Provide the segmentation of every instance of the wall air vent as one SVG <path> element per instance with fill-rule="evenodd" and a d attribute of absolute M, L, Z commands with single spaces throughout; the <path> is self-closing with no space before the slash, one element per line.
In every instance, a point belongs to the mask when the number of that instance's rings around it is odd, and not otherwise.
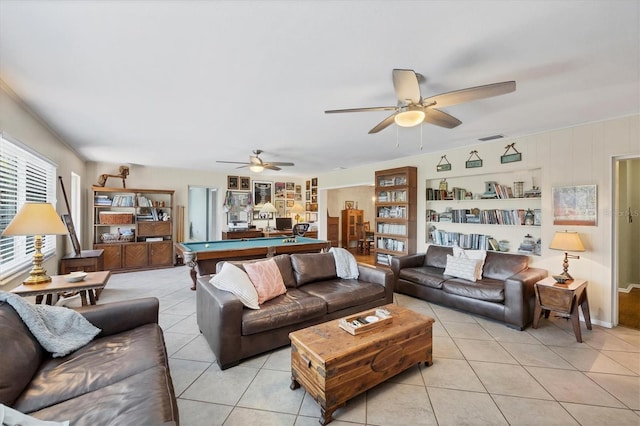
<path fill-rule="evenodd" d="M 497 139 L 504 138 L 504 135 L 503 135 L 497 134 L 499 135 L 494 135 L 481 138 L 477 139 L 480 141 L 488 141 Z"/>

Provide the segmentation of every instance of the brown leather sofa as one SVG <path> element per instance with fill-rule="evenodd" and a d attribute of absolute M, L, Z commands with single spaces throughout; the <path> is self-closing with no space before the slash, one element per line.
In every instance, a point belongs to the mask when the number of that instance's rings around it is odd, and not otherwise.
<path fill-rule="evenodd" d="M 197 324 L 214 353 L 221 369 L 232 367 L 244 359 L 289 344 L 289 332 L 393 302 L 393 275 L 391 271 L 359 264 L 359 279 L 342 279 L 337 277 L 333 253 L 310 253 L 306 254 L 279 255 L 274 257 L 279 268 L 287 289 L 286 293 L 262 304 L 259 310 L 247 309 L 234 294 L 218 289 L 209 283 L 209 277 L 199 277 L 197 288 Z M 258 260 L 232 263 L 240 266 L 244 263 Z M 217 265 L 218 273 L 223 262 Z"/>
<path fill-rule="evenodd" d="M 42 420 L 59 421 L 69 420 L 71 425 L 178 425 L 179 418 L 162 331 L 157 322 L 159 303 L 155 297 L 84 307 L 78 309 L 91 323 L 102 330 L 90 343 L 64 357 L 54 358 L 44 350 L 10 305 L 0 301 L 0 403 Z"/>
<path fill-rule="evenodd" d="M 475 282 L 444 275 L 447 259 L 446 254 L 453 255 L 452 247 L 430 245 L 425 253 L 392 258 L 391 265 L 395 281 L 395 291 L 438 304 L 469 312 L 503 322 L 512 327 L 523 331 L 532 321 L 534 306 L 534 284 L 548 275 L 547 270 L 528 267 L 528 256 L 488 251 L 483 269 L 482 279 Z"/>

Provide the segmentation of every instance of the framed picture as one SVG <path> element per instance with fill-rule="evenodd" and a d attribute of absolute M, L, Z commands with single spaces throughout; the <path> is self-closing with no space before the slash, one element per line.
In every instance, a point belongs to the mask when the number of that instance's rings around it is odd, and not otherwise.
<path fill-rule="evenodd" d="M 293 182 L 286 182 L 286 191 L 291 191 L 293 192 L 295 188 L 295 183 Z"/>
<path fill-rule="evenodd" d="M 248 177 L 239 177 L 240 183 L 240 188 L 238 189 L 245 191 L 250 191 L 251 189 L 250 178 Z"/>
<path fill-rule="evenodd" d="M 279 199 L 281 200 L 275 200 L 274 206 L 275 206 L 278 211 L 278 216 L 280 217 L 284 217 L 285 213 L 285 200 Z"/>
<path fill-rule="evenodd" d="M 227 178 L 228 182 L 228 186 L 227 184 L 229 190 L 238 190 L 239 188 L 239 180 L 238 176 L 228 176 Z"/>
<path fill-rule="evenodd" d="M 286 202 L 286 207 L 288 208 L 292 208 L 294 205 L 294 200 L 292 199 L 288 199 Z"/>
<path fill-rule="evenodd" d="M 345 209 L 350 210 L 348 209 L 353 209 L 354 207 L 354 202 L 352 201 L 345 201 Z"/>
<path fill-rule="evenodd" d="M 318 182 L 317 178 L 312 178 L 311 182 L 311 186 L 313 187 L 317 187 L 318 183 Z"/>
<path fill-rule="evenodd" d="M 299 201 L 303 200 L 302 199 L 302 194 L 300 193 L 295 193 L 294 198 L 294 200 Z"/>
<path fill-rule="evenodd" d="M 79 241 L 77 237 L 73 223 L 69 214 L 61 214 L 62 219 L 68 230 L 69 236 L 76 255 L 81 255 L 81 247 Z"/>
<path fill-rule="evenodd" d="M 597 226 L 597 189 L 596 185 L 584 185 L 580 186 L 552 187 L 553 216 L 553 225 Z"/>
<path fill-rule="evenodd" d="M 311 182 L 312 181 L 308 180 L 306 182 L 306 190 L 309 191 L 311 186 Z"/>
<path fill-rule="evenodd" d="M 273 198 L 272 191 L 273 182 L 263 181 L 257 181 L 253 180 L 253 193 L 254 209 L 259 210 L 265 203 L 269 202 L 273 202 Z"/>
<path fill-rule="evenodd" d="M 274 195 L 276 199 L 283 198 L 285 198 L 285 182 L 275 182 L 274 187 Z"/>
<path fill-rule="evenodd" d="M 305 191 L 305 198 L 306 200 L 310 200 L 311 198 L 311 191 L 309 190 L 310 191 Z"/>
<path fill-rule="evenodd" d="M 300 185 L 295 185 L 295 192 L 296 194 L 300 193 L 301 195 L 302 190 L 302 186 Z"/>

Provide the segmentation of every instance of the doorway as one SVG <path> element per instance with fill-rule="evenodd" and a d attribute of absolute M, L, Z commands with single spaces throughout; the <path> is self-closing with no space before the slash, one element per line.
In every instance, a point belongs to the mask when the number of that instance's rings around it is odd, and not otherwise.
<path fill-rule="evenodd" d="M 217 188 L 196 186 L 189 186 L 188 205 L 188 221 L 189 225 L 188 240 L 193 241 L 214 241 L 217 230 L 217 212 L 216 208 L 217 204 Z"/>
<path fill-rule="evenodd" d="M 615 269 L 614 280 L 618 306 L 618 325 L 636 329 L 640 329 L 640 185 L 640 157 L 633 158 L 620 158 L 615 160 L 614 169 L 615 174 L 614 185 L 615 202 L 614 229 Z"/>

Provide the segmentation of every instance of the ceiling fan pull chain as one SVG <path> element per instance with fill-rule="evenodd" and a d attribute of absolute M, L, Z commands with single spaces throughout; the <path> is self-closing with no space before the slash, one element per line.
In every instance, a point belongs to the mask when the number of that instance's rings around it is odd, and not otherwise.
<path fill-rule="evenodd" d="M 396 148 L 400 147 L 399 146 L 399 126 L 396 125 L 395 128 L 396 126 Z"/>
<path fill-rule="evenodd" d="M 420 149 L 422 152 L 423 148 L 423 126 L 424 125 L 420 124 Z"/>

